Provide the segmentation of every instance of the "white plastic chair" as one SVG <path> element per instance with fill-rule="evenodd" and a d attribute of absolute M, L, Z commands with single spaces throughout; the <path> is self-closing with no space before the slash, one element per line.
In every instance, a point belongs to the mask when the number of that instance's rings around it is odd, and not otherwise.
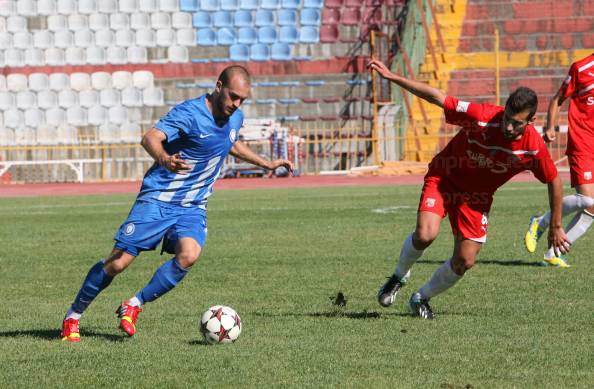
<path fill-rule="evenodd" d="M 18 0 L 16 5 L 17 13 L 18 15 L 25 16 L 36 16 L 38 15 L 37 8 L 37 2 L 32 0 Z"/>
<path fill-rule="evenodd" d="M 121 13 L 117 13 L 110 15 L 110 28 L 114 30 L 130 29 L 130 16 L 129 14 Z"/>
<path fill-rule="evenodd" d="M 75 0 L 57 0 L 57 11 L 59 14 L 68 15 L 73 14 L 77 12 L 77 5 Z"/>
<path fill-rule="evenodd" d="M 59 92 L 62 90 L 69 89 L 70 87 L 70 78 L 68 74 L 62 73 L 51 73 L 49 76 L 49 89 Z"/>
<path fill-rule="evenodd" d="M 120 0 L 119 3 L 119 8 L 120 12 L 129 13 L 134 13 L 138 12 L 138 1 L 136 0 Z"/>
<path fill-rule="evenodd" d="M 135 43 L 135 32 L 132 30 L 127 29 L 123 29 L 121 30 L 117 30 L 115 34 L 115 44 L 116 46 L 125 47 L 129 47 L 134 45 Z"/>
<path fill-rule="evenodd" d="M 123 47 L 115 46 L 111 46 L 106 49 L 106 61 L 108 64 L 121 65 L 127 63 L 127 50 Z"/>
<path fill-rule="evenodd" d="M 15 105 L 15 101 L 16 97 L 15 94 L 7 91 L 0 91 L 0 111 L 5 111 L 10 109 L 14 107 Z"/>
<path fill-rule="evenodd" d="M 57 8 L 56 1 L 54 0 L 38 0 L 37 5 L 37 10 L 38 14 L 44 16 L 48 16 L 56 13 L 57 12 Z"/>
<path fill-rule="evenodd" d="M 51 108 L 46 110 L 45 113 L 45 119 L 47 124 L 53 126 L 58 126 L 62 124 L 66 121 L 66 113 L 64 109 L 59 108 L 55 107 L 57 108 Z"/>
<path fill-rule="evenodd" d="M 102 71 L 97 72 L 93 72 L 91 75 L 91 84 L 92 88 L 99 91 L 113 87 L 112 86 L 112 78 L 110 73 Z"/>
<path fill-rule="evenodd" d="M 23 125 L 15 130 L 15 144 L 20 145 L 32 145 L 36 143 L 36 133 L 34 129 L 30 127 Z"/>
<path fill-rule="evenodd" d="M 58 144 L 77 144 L 78 140 L 76 127 L 64 123 L 57 127 L 57 140 Z"/>
<path fill-rule="evenodd" d="M 127 48 L 127 52 L 128 62 L 131 63 L 136 64 L 147 63 L 148 61 L 148 55 L 147 50 L 145 47 L 135 46 L 131 46 Z"/>
<path fill-rule="evenodd" d="M 45 50 L 45 52 L 44 52 L 46 64 L 50 66 L 63 66 L 65 63 L 64 52 L 63 50 L 58 48 L 53 47 Z"/>
<path fill-rule="evenodd" d="M 77 31 L 90 28 L 89 27 L 89 17 L 85 15 L 77 14 L 73 14 L 68 16 L 68 25 L 69 29 L 76 32 Z"/>
<path fill-rule="evenodd" d="M 168 29 L 161 29 L 157 30 L 156 35 L 156 45 L 159 47 L 169 47 L 175 44 L 176 36 L 175 31 L 167 28 Z"/>
<path fill-rule="evenodd" d="M 156 12 L 159 10 L 158 1 L 156 0 L 139 0 L 139 9 L 141 12 L 145 12 L 149 13 Z"/>
<path fill-rule="evenodd" d="M 24 51 L 24 66 L 45 66 L 45 57 L 44 53 L 41 49 L 35 48 L 29 48 Z"/>
<path fill-rule="evenodd" d="M 122 105 L 126 107 L 143 107 L 142 98 L 142 94 L 140 90 L 133 87 L 129 87 L 122 90 L 121 96 L 122 100 Z"/>
<path fill-rule="evenodd" d="M 37 127 L 36 131 L 37 139 L 37 143 L 43 145 L 53 145 L 57 144 L 57 131 L 56 127 L 46 124 L 42 124 Z"/>
<path fill-rule="evenodd" d="M 28 88 L 36 92 L 47 89 L 49 88 L 49 76 L 45 73 L 31 73 L 28 77 Z"/>
<path fill-rule="evenodd" d="M 110 143 L 119 142 L 119 126 L 109 122 L 103 124 L 99 126 L 98 131 L 98 137 L 100 142 L 105 143 Z"/>
<path fill-rule="evenodd" d="M 33 46 L 32 37 L 31 33 L 27 31 L 18 31 L 20 32 L 15 32 L 13 35 L 13 47 L 19 49 L 26 49 L 32 46 Z"/>
<path fill-rule="evenodd" d="M 129 87 L 133 85 L 132 73 L 128 71 L 115 71 L 112 75 L 112 84 L 114 89 L 122 90 Z"/>
<path fill-rule="evenodd" d="M 106 63 L 106 58 L 105 49 L 102 47 L 94 46 L 90 46 L 85 49 L 87 62 L 92 65 L 102 65 Z"/>
<path fill-rule="evenodd" d="M 122 124 L 120 132 L 120 138 L 121 142 L 126 143 L 136 143 L 140 142 L 142 135 L 141 126 L 137 123 L 132 122 L 127 122 Z"/>
<path fill-rule="evenodd" d="M 187 47 L 183 46 L 170 46 L 167 51 L 169 61 L 175 63 L 185 63 L 189 62 L 189 52 Z"/>
<path fill-rule="evenodd" d="M 177 34 L 176 39 L 177 44 L 183 46 L 187 46 L 191 47 L 196 46 L 196 30 L 192 28 L 189 28 L 185 29 L 181 29 L 177 30 Z"/>
<path fill-rule="evenodd" d="M 24 59 L 23 51 L 15 48 L 11 48 L 4 51 L 4 62 L 7 67 L 21 67 L 25 66 Z"/>
<path fill-rule="evenodd" d="M 58 98 L 57 94 L 53 91 L 49 90 L 42 90 L 37 93 L 37 104 L 39 108 L 46 110 L 52 108 L 58 108 Z"/>
<path fill-rule="evenodd" d="M 63 30 L 68 28 L 67 21 L 67 17 L 63 15 L 56 14 L 52 14 L 47 17 L 47 26 L 48 30 L 53 31 L 58 31 Z"/>
<path fill-rule="evenodd" d="M 0 50 L 4 50 L 12 48 L 13 42 L 13 36 L 11 33 L 4 31 L 0 31 Z"/>
<path fill-rule="evenodd" d="M 120 93 L 118 90 L 112 89 L 105 89 L 100 91 L 100 101 L 101 105 L 108 108 L 116 106 L 120 104 L 121 100 Z"/>
<path fill-rule="evenodd" d="M 24 114 L 25 118 L 25 125 L 34 128 L 36 128 L 45 121 L 43 111 L 37 108 L 30 108 L 26 110 Z"/>
<path fill-rule="evenodd" d="M 135 13 L 137 14 L 132 14 L 130 17 L 130 28 L 134 29 L 135 30 L 150 29 L 150 25 L 151 23 L 149 14 L 145 13 Z"/>
<path fill-rule="evenodd" d="M 33 33 L 33 46 L 37 48 L 44 49 L 51 48 L 49 47 L 54 47 L 54 41 L 53 32 L 46 30 L 38 30 Z"/>
<path fill-rule="evenodd" d="M 73 106 L 78 105 L 78 93 L 70 89 L 66 89 L 61 91 L 58 93 L 58 103 L 59 107 L 64 108 L 68 108 Z"/>
<path fill-rule="evenodd" d="M 154 76 L 152 72 L 144 70 L 134 71 L 133 75 L 133 86 L 138 89 L 142 89 L 151 88 L 154 86 Z"/>
<path fill-rule="evenodd" d="M 84 90 L 80 91 L 79 96 L 79 103 L 81 107 L 85 108 L 89 108 L 91 107 L 99 104 L 99 94 L 96 90 L 90 89 L 86 89 L 88 90 Z"/>
<path fill-rule="evenodd" d="M 146 106 L 152 107 L 163 106 L 164 104 L 164 95 L 162 89 L 158 88 L 147 88 L 143 90 L 143 101 Z"/>
<path fill-rule="evenodd" d="M 151 29 L 142 29 L 136 31 L 136 36 L 135 41 L 136 45 L 143 47 L 156 47 L 156 44 L 155 31 Z"/>
<path fill-rule="evenodd" d="M 184 12 L 177 12 L 172 14 L 171 19 L 171 26 L 176 29 L 181 29 L 192 28 L 192 16 L 190 13 Z"/>
<path fill-rule="evenodd" d="M 168 12 L 172 13 L 173 12 L 177 12 L 179 9 L 179 1 L 177 0 L 159 0 L 159 9 L 164 12 Z"/>
<path fill-rule="evenodd" d="M 7 91 L 18 92 L 23 91 L 28 89 L 28 79 L 25 74 L 15 73 L 11 73 L 6 76 Z"/>
<path fill-rule="evenodd" d="M 89 15 L 89 27 L 90 29 L 95 31 L 104 30 L 109 28 L 109 19 L 107 15 L 105 14 L 100 13 L 97 13 Z"/>
<path fill-rule="evenodd" d="M 97 5 L 95 1 L 96 0 L 78 0 L 78 12 L 82 14 L 93 14 L 93 13 L 97 12 Z M 103 0 L 99 0 L 100 3 Z"/>
<path fill-rule="evenodd" d="M 115 0 L 101 0 L 97 2 L 97 11 L 101 13 L 108 14 L 112 14 L 118 12 L 118 8 L 117 1 Z"/>
<path fill-rule="evenodd" d="M 84 65 L 87 63 L 86 58 L 86 52 L 84 48 L 78 47 L 69 47 L 65 49 L 65 60 L 66 64 L 71 65 Z"/>
<path fill-rule="evenodd" d="M 12 33 L 22 31 L 27 31 L 27 21 L 26 17 L 13 15 L 14 16 L 9 16 L 6 20 L 6 29 L 7 31 Z"/>
<path fill-rule="evenodd" d="M 76 31 L 74 34 L 74 45 L 78 47 L 81 47 L 86 48 L 94 45 L 95 40 L 93 31 L 89 29 L 83 29 Z"/>
<path fill-rule="evenodd" d="M 32 108 L 36 105 L 36 95 L 34 92 L 27 90 L 21 91 L 16 94 L 16 106 L 18 109 L 25 110 Z"/>
<path fill-rule="evenodd" d="M 107 119 L 107 110 L 103 107 L 99 105 L 96 105 L 88 108 L 88 123 L 91 125 L 99 126 L 105 123 Z"/>
<path fill-rule="evenodd" d="M 73 46 L 74 42 L 74 38 L 72 32 L 68 30 L 59 30 L 54 33 L 54 38 L 55 46 L 59 48 L 63 48 L 64 49 Z"/>
<path fill-rule="evenodd" d="M 6 78 L 6 76 L 2 74 L 0 74 L 0 92 L 7 91 Z"/>
<path fill-rule="evenodd" d="M 4 117 L 5 127 L 15 129 L 23 126 L 24 122 L 24 112 L 15 108 L 12 108 L 4 111 Z"/>
<path fill-rule="evenodd" d="M 121 124 L 127 121 L 127 111 L 124 107 L 120 106 L 114 106 L 110 108 L 109 107 L 108 115 L 109 121 L 112 123 L 117 124 Z"/>
<path fill-rule="evenodd" d="M 162 12 L 159 12 L 151 14 L 151 27 L 156 30 L 161 29 L 166 29 L 171 27 L 171 18 L 169 14 L 167 13 Z"/>
<path fill-rule="evenodd" d="M 97 46 L 107 48 L 113 45 L 115 36 L 113 31 L 109 29 L 104 29 L 100 30 L 95 31 L 95 42 Z"/>
<path fill-rule="evenodd" d="M 69 125 L 76 126 L 87 126 L 88 122 L 87 113 L 85 109 L 77 105 L 72 106 L 66 110 L 66 120 Z"/>

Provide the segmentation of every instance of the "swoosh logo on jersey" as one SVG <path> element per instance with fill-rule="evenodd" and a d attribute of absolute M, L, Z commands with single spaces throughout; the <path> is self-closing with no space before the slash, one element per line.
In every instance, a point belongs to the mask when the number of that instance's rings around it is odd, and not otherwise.
<path fill-rule="evenodd" d="M 211 136 L 213 134 L 200 134 L 199 137 L 201 139 L 206 138 Z"/>

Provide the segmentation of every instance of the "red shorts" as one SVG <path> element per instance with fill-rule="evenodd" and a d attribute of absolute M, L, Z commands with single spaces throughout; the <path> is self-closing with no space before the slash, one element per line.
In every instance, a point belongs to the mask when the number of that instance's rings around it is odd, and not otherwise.
<path fill-rule="evenodd" d="M 486 241 L 487 230 L 488 226 L 488 215 L 493 199 L 491 193 L 485 192 L 461 192 L 454 188 L 450 182 L 446 178 L 438 176 L 430 176 L 425 178 L 419 205 L 418 211 L 425 211 L 437 214 L 443 218 L 448 214 L 452 230 L 454 235 L 482 243 Z"/>
<path fill-rule="evenodd" d="M 590 184 L 594 184 L 594 155 L 569 155 L 568 159 L 570 170 L 571 187 L 574 187 L 578 185 Z"/>

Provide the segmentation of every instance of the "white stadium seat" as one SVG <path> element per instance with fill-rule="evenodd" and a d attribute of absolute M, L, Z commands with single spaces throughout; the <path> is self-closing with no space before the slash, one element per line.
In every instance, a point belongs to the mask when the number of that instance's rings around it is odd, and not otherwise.
<path fill-rule="evenodd" d="M 85 109 L 77 105 L 72 106 L 66 110 L 66 119 L 68 124 L 74 126 L 87 126 L 88 124 L 87 113 Z"/>
<path fill-rule="evenodd" d="M 66 114 L 64 109 L 58 108 L 50 108 L 45 111 L 45 119 L 47 124 L 50 125 L 54 126 L 58 126 L 64 123 L 66 119 Z"/>
<path fill-rule="evenodd" d="M 16 5 L 17 13 L 18 15 L 25 16 L 36 16 L 38 15 L 37 8 L 37 2 L 32 0 L 18 0 Z"/>
<path fill-rule="evenodd" d="M 39 15 L 46 16 L 54 14 L 57 12 L 57 5 L 55 0 L 38 0 L 37 5 L 37 11 Z"/>
<path fill-rule="evenodd" d="M 91 107 L 99 104 L 99 94 L 96 90 L 90 89 L 86 89 L 88 90 L 84 90 L 79 93 L 79 103 L 81 107 L 85 108 L 89 108 Z"/>
<path fill-rule="evenodd" d="M 0 110 L 3 111 L 9 110 L 15 106 L 15 101 L 16 97 L 15 94 L 7 91 L 0 91 Z"/>
<path fill-rule="evenodd" d="M 156 41 L 155 34 L 154 30 L 150 29 L 142 29 L 137 31 L 136 32 L 136 40 L 135 38 L 136 45 L 144 47 L 156 47 Z"/>
<path fill-rule="evenodd" d="M 108 115 L 109 121 L 112 123 L 117 124 L 121 124 L 127 121 L 127 110 L 121 106 L 114 106 L 110 108 L 109 107 Z"/>
<path fill-rule="evenodd" d="M 15 144 L 20 145 L 32 145 L 36 143 L 36 136 L 34 128 L 28 127 L 23 125 L 15 130 Z"/>
<path fill-rule="evenodd" d="M 161 12 L 159 12 L 151 14 L 151 27 L 156 30 L 170 28 L 171 26 L 171 18 L 169 14 Z"/>
<path fill-rule="evenodd" d="M 9 16 L 16 13 L 16 5 L 14 1 L 10 0 L 0 0 L 0 16 Z"/>
<path fill-rule="evenodd" d="M 47 26 L 48 30 L 53 31 L 58 31 L 63 30 L 68 28 L 67 25 L 67 19 L 65 15 L 52 14 L 47 17 Z"/>
<path fill-rule="evenodd" d="M 133 85 L 132 73 L 128 71 L 115 71 L 112 75 L 112 84 L 115 89 L 122 90 L 129 87 Z"/>
<path fill-rule="evenodd" d="M 143 109 L 138 107 L 128 107 L 127 110 L 127 121 L 130 122 L 140 122 L 142 119 L 142 115 Z"/>
<path fill-rule="evenodd" d="M 177 12 L 179 9 L 179 1 L 177 0 L 159 0 L 159 9 L 163 12 Z"/>
<path fill-rule="evenodd" d="M 102 47 L 107 47 L 105 48 L 112 46 L 114 43 L 115 36 L 113 31 L 109 29 L 103 29 L 101 30 L 97 30 L 95 34 L 95 41 L 97 46 Z"/>
<path fill-rule="evenodd" d="M 137 30 L 149 29 L 150 27 L 150 16 L 146 13 L 135 13 L 137 14 L 132 14 L 130 18 L 130 28 Z"/>
<path fill-rule="evenodd" d="M 68 74 L 62 73 L 51 73 L 49 76 L 49 90 L 53 90 L 58 92 L 62 90 L 69 89 L 70 87 L 70 78 Z"/>
<path fill-rule="evenodd" d="M 100 91 L 100 102 L 102 106 L 107 107 L 113 107 L 119 105 L 121 100 L 119 91 L 114 89 L 105 89 Z"/>
<path fill-rule="evenodd" d="M 111 46 L 106 49 L 106 63 L 111 64 L 119 65 L 127 63 L 127 52 L 125 48 L 116 46 Z"/>
<path fill-rule="evenodd" d="M 24 91 L 28 89 L 28 78 L 25 74 L 15 73 L 11 73 L 6 76 L 7 89 L 8 91 L 17 92 Z"/>
<path fill-rule="evenodd" d="M 12 48 L 13 37 L 11 33 L 3 31 L 0 31 L 0 50 L 5 50 L 11 48 Z"/>
<path fill-rule="evenodd" d="M 150 13 L 159 11 L 158 0 L 139 0 L 139 9 L 141 12 L 145 12 Z"/>
<path fill-rule="evenodd" d="M 110 28 L 114 30 L 130 29 L 130 18 L 129 14 L 121 13 L 117 13 L 110 15 Z"/>
<path fill-rule="evenodd" d="M 65 108 L 66 109 L 73 106 L 78 105 L 78 93 L 70 89 L 64 89 L 58 93 L 58 103 L 61 108 Z"/>
<path fill-rule="evenodd" d="M 95 1 L 96 0 L 78 0 L 78 12 L 82 14 L 93 14 L 93 13 L 97 12 L 97 5 Z M 99 0 L 100 3 L 103 0 Z"/>
<path fill-rule="evenodd" d="M 59 14 L 68 15 L 73 14 L 77 12 L 77 5 L 75 0 L 57 0 L 57 11 Z"/>
<path fill-rule="evenodd" d="M 176 36 L 175 31 L 167 28 L 168 29 L 161 29 L 157 30 L 156 35 L 156 43 L 158 47 L 169 47 L 175 44 Z"/>
<path fill-rule="evenodd" d="M 6 78 L 6 76 L 2 74 L 0 74 L 0 92 L 5 91 L 7 91 Z"/>
<path fill-rule="evenodd" d="M 54 42 L 56 47 L 65 49 L 66 48 L 73 46 L 74 40 L 73 34 L 71 31 L 67 30 L 59 30 L 54 33 Z"/>
<path fill-rule="evenodd" d="M 65 60 L 66 64 L 71 65 L 84 65 L 87 63 L 86 56 L 86 52 L 84 48 L 78 47 L 68 47 L 65 51 Z"/>
<path fill-rule="evenodd" d="M 94 46 L 90 46 L 85 49 L 87 62 L 92 65 L 102 65 L 106 63 L 106 56 L 105 49 L 102 47 Z"/>
<path fill-rule="evenodd" d="M 150 107 L 163 106 L 164 104 L 164 98 L 163 91 L 159 88 L 147 88 L 143 90 L 143 101 L 145 105 Z"/>
<path fill-rule="evenodd" d="M 129 47 L 134 45 L 135 43 L 135 32 L 132 30 L 127 29 L 123 29 L 121 30 L 117 30 L 115 34 L 115 44 L 116 46 L 125 47 Z"/>
<path fill-rule="evenodd" d="M 126 143 L 137 143 L 141 140 L 142 134 L 141 126 L 137 123 L 133 123 L 127 122 L 122 124 L 120 132 L 120 138 L 121 142 Z"/>
<path fill-rule="evenodd" d="M 129 13 L 134 13 L 138 12 L 138 1 L 136 0 L 120 0 L 119 3 L 119 10 L 120 12 Z"/>
<path fill-rule="evenodd" d="M 42 90 L 37 93 L 37 104 L 39 108 L 47 110 L 47 109 L 54 108 L 58 107 L 58 97 L 55 91 L 48 90 Z"/>
<path fill-rule="evenodd" d="M 29 108 L 31 109 L 27 109 L 24 113 L 25 117 L 25 125 L 34 128 L 36 128 L 44 122 L 44 116 L 43 111 L 37 108 Z"/>
<path fill-rule="evenodd" d="M 143 89 L 150 88 L 154 86 L 154 76 L 152 72 L 144 70 L 140 70 L 133 73 L 133 86 L 138 89 Z"/>
<path fill-rule="evenodd" d="M 19 49 L 26 49 L 32 46 L 32 34 L 27 31 L 21 31 L 13 34 L 13 47 Z"/>
<path fill-rule="evenodd" d="M 119 126 L 112 123 L 106 123 L 99 126 L 98 131 L 98 137 L 100 142 L 107 143 L 112 143 L 120 141 L 119 130 Z"/>
<path fill-rule="evenodd" d="M 23 51 L 18 49 L 11 48 L 4 51 L 4 58 L 5 66 L 10 67 L 21 67 L 25 66 L 24 59 Z"/>
<path fill-rule="evenodd" d="M 21 16 L 9 16 L 6 20 L 6 30 L 9 32 L 13 32 L 11 33 L 22 31 L 27 31 L 27 20 L 25 17 Z"/>
<path fill-rule="evenodd" d="M 6 66 L 5 64 L 5 60 L 4 53 L 1 49 L 0 51 L 0 68 L 2 68 Z"/>
<path fill-rule="evenodd" d="M 56 127 L 46 124 L 42 124 L 38 126 L 36 131 L 37 135 L 37 143 L 43 145 L 52 145 L 57 144 L 57 131 Z"/>
<path fill-rule="evenodd" d="M 127 48 L 127 52 L 128 62 L 131 63 L 135 64 L 146 63 L 148 62 L 148 55 L 147 50 L 145 47 L 135 46 L 131 46 Z"/>
<path fill-rule="evenodd" d="M 185 63 L 189 61 L 189 52 L 187 47 L 181 46 L 170 46 L 167 51 L 169 61 L 175 63 Z"/>
<path fill-rule="evenodd" d="M 96 105 L 91 107 L 88 110 L 88 121 L 90 125 L 94 125 L 97 126 L 102 124 L 106 122 L 107 118 L 107 109 L 99 105 Z"/>
<path fill-rule="evenodd" d="M 89 29 L 83 29 L 76 31 L 74 34 L 74 45 L 78 47 L 81 47 L 86 48 L 94 45 L 95 39 L 93 31 Z"/>
<path fill-rule="evenodd" d="M 142 94 L 140 90 L 133 87 L 129 87 L 122 90 L 121 96 L 122 100 L 122 105 L 126 107 L 142 107 L 143 105 L 142 98 Z"/>
<path fill-rule="evenodd" d="M 26 90 L 24 91 L 18 92 L 16 95 L 16 108 L 23 110 L 26 110 L 31 108 L 35 106 L 36 104 L 36 94 L 33 92 Z"/>
<path fill-rule="evenodd" d="M 49 76 L 45 73 L 32 73 L 28 75 L 28 88 L 34 91 L 39 91 L 44 90 L 49 88 Z"/>
<path fill-rule="evenodd" d="M 171 26 L 176 29 L 179 29 L 192 28 L 192 16 L 190 13 L 182 12 L 177 12 L 172 14 L 171 21 Z"/>
<path fill-rule="evenodd" d="M 101 0 L 97 2 L 97 11 L 101 13 L 108 14 L 112 14 L 118 12 L 118 9 L 117 0 Z"/>
<path fill-rule="evenodd" d="M 57 127 L 57 140 L 59 144 L 77 144 L 78 142 L 77 136 L 77 132 L 76 128 L 63 122 L 63 124 Z"/>
<path fill-rule="evenodd" d="M 54 46 L 54 36 L 52 32 L 47 30 L 38 30 L 33 33 L 33 46 L 42 49 L 46 49 Z"/>
<path fill-rule="evenodd" d="M 68 25 L 69 29 L 73 31 L 77 31 L 90 28 L 89 27 L 89 20 L 88 16 L 79 14 L 73 14 L 68 16 Z"/>
<path fill-rule="evenodd" d="M 192 28 L 187 28 L 189 29 L 181 29 L 177 30 L 177 34 L 176 39 L 177 44 L 183 46 L 190 46 L 188 47 L 196 46 L 196 30 Z"/>
<path fill-rule="evenodd" d="M 97 31 L 107 29 L 109 28 L 109 19 L 107 15 L 105 14 L 100 13 L 97 13 L 89 15 L 89 28 L 92 30 Z"/>
<path fill-rule="evenodd" d="M 4 115 L 5 127 L 15 129 L 23 125 L 24 123 L 24 112 L 15 108 L 12 108 L 4 111 Z"/>
<path fill-rule="evenodd" d="M 6 18 L 1 16 L 0 17 L 0 31 L 6 31 Z"/>
<path fill-rule="evenodd" d="M 63 66 L 65 63 L 64 51 L 63 50 L 58 48 L 53 47 L 45 50 L 44 55 L 45 53 L 45 60 L 47 65 L 52 66 Z"/>
<path fill-rule="evenodd" d="M 99 91 L 113 87 L 112 86 L 112 78 L 110 73 L 102 71 L 98 71 L 100 72 L 95 72 L 91 74 L 91 84 L 92 88 Z"/>
<path fill-rule="evenodd" d="M 31 67 L 40 66 L 45 66 L 45 55 L 43 50 L 36 48 L 29 48 L 24 51 L 24 62 L 25 66 L 33 66 Z"/>

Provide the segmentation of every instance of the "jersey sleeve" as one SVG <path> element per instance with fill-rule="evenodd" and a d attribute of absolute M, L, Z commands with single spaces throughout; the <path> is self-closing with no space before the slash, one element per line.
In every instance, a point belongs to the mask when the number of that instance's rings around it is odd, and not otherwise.
<path fill-rule="evenodd" d="M 191 110 L 191 106 L 187 101 L 176 106 L 160 119 L 154 127 L 162 131 L 166 134 L 168 143 L 180 138 L 182 133 L 188 135 L 194 125 L 194 116 Z"/>
<path fill-rule="evenodd" d="M 567 98 L 573 95 L 576 90 L 577 74 L 575 62 L 570 68 L 568 74 L 562 84 L 560 88 L 560 93 L 563 97 Z"/>
<path fill-rule="evenodd" d="M 540 142 L 538 152 L 535 158 L 535 163 L 532 164 L 532 168 L 530 169 L 536 178 L 543 183 L 550 183 L 557 177 L 558 173 L 555 165 L 543 140 L 539 138 Z"/>
<path fill-rule="evenodd" d="M 452 96 L 447 96 L 444 103 L 444 112 L 447 123 L 464 127 L 469 127 L 478 121 L 482 121 L 483 112 L 484 108 L 482 104 L 473 103 L 460 100 Z"/>

